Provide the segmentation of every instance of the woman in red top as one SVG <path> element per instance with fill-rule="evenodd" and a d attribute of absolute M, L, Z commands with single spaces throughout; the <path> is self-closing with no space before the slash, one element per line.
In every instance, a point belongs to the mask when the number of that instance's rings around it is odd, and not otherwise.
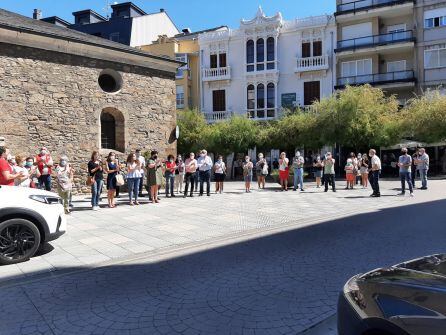
<path fill-rule="evenodd" d="M 165 172 L 166 186 L 166 197 L 175 197 L 174 193 L 175 175 L 175 170 L 177 169 L 177 165 L 176 165 L 174 156 L 173 155 L 169 155 L 165 164 L 166 168 Z"/>
<path fill-rule="evenodd" d="M 20 177 L 24 176 L 22 172 L 14 174 L 13 175 L 13 170 L 12 166 L 8 163 L 7 158 L 9 154 L 9 150 L 8 149 L 4 147 L 0 147 L 0 185 L 9 186 L 14 186 L 14 180 L 19 177 Z"/>

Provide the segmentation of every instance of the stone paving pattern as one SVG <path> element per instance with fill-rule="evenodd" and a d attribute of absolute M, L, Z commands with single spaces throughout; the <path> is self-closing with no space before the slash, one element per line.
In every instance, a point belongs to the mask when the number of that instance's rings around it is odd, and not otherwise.
<path fill-rule="evenodd" d="M 228 194 L 202 198 L 165 200 L 157 207 L 149 205 L 133 208 L 122 206 L 115 210 L 76 212 L 70 220 L 70 234 L 54 243 L 55 250 L 16 267 L 2 267 L 2 276 L 6 281 L 5 269 L 15 269 L 31 275 L 33 267 L 40 271 L 47 268 L 28 264 L 51 263 L 51 257 L 59 256 L 63 267 L 81 268 L 88 264 L 100 264 L 109 250 L 125 249 L 125 254 L 116 251 L 110 257 L 120 257 L 140 252 L 129 248 L 131 244 L 150 247 L 147 257 L 128 262 L 121 262 L 91 270 L 41 279 L 0 288 L 0 334 L 296 334 L 334 314 L 337 296 L 344 282 L 351 276 L 359 272 L 427 254 L 445 252 L 444 238 L 446 226 L 440 218 L 444 215 L 443 182 L 436 182 L 430 191 L 418 194 L 415 199 L 394 197 L 396 183 L 385 183 L 387 198 L 369 199 L 367 190 L 346 191 L 324 194 L 310 188 L 306 194 L 264 191 L 248 194 L 239 194 L 240 184 L 229 185 Z M 283 225 L 292 223 L 296 226 L 288 231 L 213 248 L 211 243 L 221 236 Z M 209 241 L 209 249 L 159 261 L 149 258 L 154 250 L 203 240 Z M 97 253 L 92 263 L 84 262 L 93 249 Z M 313 218 L 318 218 L 318 223 L 304 227 Z M 62 262 L 68 253 L 72 261 Z M 344 217 L 331 220 L 336 215 Z"/>

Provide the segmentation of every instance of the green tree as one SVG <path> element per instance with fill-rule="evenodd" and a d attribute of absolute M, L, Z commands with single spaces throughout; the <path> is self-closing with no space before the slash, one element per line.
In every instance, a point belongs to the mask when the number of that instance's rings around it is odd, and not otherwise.
<path fill-rule="evenodd" d="M 233 152 L 237 153 L 242 152 L 246 152 L 255 146 L 260 134 L 258 123 L 252 120 L 241 116 L 233 116 L 230 120 L 216 123 L 210 126 L 207 146 L 212 152 L 227 155 Z"/>
<path fill-rule="evenodd" d="M 177 148 L 179 153 L 196 152 L 201 149 L 202 149 L 209 137 L 209 128 L 204 117 L 202 113 L 197 110 L 186 110 L 182 111 L 179 111 L 177 117 L 177 124 L 180 130 L 180 136 L 178 140 Z"/>
<path fill-rule="evenodd" d="M 314 104 L 317 116 L 316 127 L 319 131 L 318 137 L 321 143 L 336 143 L 346 146 L 358 148 L 376 146 L 376 147 L 389 145 L 394 143 L 399 140 L 400 135 L 395 130 L 395 124 L 399 116 L 399 109 L 398 102 L 394 96 L 386 97 L 381 89 L 372 87 L 368 85 L 356 87 L 347 86 L 346 89 L 335 94 Z"/>
<path fill-rule="evenodd" d="M 401 122 L 401 133 L 408 137 L 421 141 L 432 143 L 446 140 L 446 96 L 441 95 L 439 90 L 429 92 L 424 96 L 412 99 L 402 113 Z"/>

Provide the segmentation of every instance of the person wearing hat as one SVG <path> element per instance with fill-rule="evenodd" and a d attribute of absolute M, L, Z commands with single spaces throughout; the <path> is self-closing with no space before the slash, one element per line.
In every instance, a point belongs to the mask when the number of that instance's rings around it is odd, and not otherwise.
<path fill-rule="evenodd" d="M 39 153 L 36 157 L 35 161 L 38 167 L 40 173 L 39 182 L 40 187 L 48 191 L 51 191 L 51 180 L 52 168 L 54 164 L 51 156 L 49 152 L 46 147 L 42 147 Z"/>

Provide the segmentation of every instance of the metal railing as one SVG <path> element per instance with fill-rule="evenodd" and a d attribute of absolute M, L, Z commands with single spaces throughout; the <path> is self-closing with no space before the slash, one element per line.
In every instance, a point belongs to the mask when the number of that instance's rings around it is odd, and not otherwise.
<path fill-rule="evenodd" d="M 326 56 L 317 56 L 302 58 L 297 58 L 297 71 L 299 72 L 310 71 L 328 69 L 329 67 L 329 60 L 328 55 L 324 55 Z"/>
<path fill-rule="evenodd" d="M 412 30 L 408 30 L 406 31 L 395 32 L 384 34 L 374 35 L 345 40 L 342 40 L 337 43 L 337 49 L 334 51 L 339 51 L 351 49 L 355 49 L 360 47 L 364 47 L 378 45 L 384 45 L 393 43 L 397 43 L 407 41 L 414 41 L 414 35 Z"/>
<path fill-rule="evenodd" d="M 364 10 L 376 7 L 380 7 L 389 6 L 407 3 L 414 3 L 414 0 L 359 0 L 337 5 L 337 10 L 336 15 L 342 14 L 344 12 L 353 12 L 361 10 Z"/>
<path fill-rule="evenodd" d="M 338 78 L 337 82 L 337 86 L 353 85 L 370 84 L 382 84 L 396 82 L 409 82 L 415 80 L 414 71 L 410 70 L 401 71 L 381 73 L 364 75 L 344 77 Z"/>
<path fill-rule="evenodd" d="M 208 123 L 213 123 L 230 119 L 233 115 L 233 113 L 228 111 L 216 111 L 212 112 L 203 112 L 203 114 L 205 118 Z"/>
<path fill-rule="evenodd" d="M 227 67 L 211 68 L 207 68 L 203 69 L 203 74 L 202 76 L 203 80 L 207 81 L 212 80 L 223 80 L 230 79 L 231 75 L 231 70 L 229 66 Z"/>

